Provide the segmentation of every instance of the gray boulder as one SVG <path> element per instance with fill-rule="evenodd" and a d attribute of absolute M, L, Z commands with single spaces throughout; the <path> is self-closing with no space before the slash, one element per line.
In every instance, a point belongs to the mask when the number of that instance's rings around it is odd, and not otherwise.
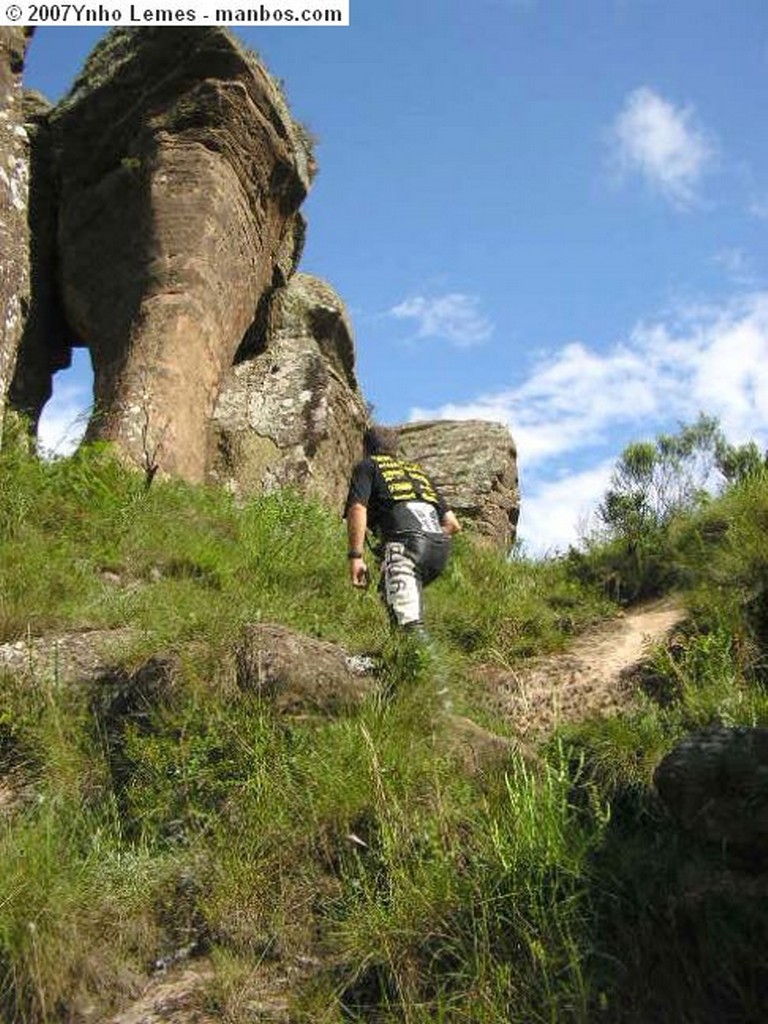
<path fill-rule="evenodd" d="M 255 624 L 246 627 L 236 653 L 237 679 L 241 688 L 269 700 L 278 712 L 289 714 L 335 715 L 358 707 L 375 689 L 375 681 L 367 672 L 358 670 L 357 661 L 336 645 L 303 635 L 277 624 Z"/>
<path fill-rule="evenodd" d="M 411 423 L 399 427 L 401 450 L 405 456 L 422 464 L 434 479 L 450 506 L 466 524 L 470 525 L 478 535 L 506 553 L 514 543 L 519 512 L 519 495 L 516 447 L 509 430 L 501 423 L 477 421 L 435 421 Z"/>

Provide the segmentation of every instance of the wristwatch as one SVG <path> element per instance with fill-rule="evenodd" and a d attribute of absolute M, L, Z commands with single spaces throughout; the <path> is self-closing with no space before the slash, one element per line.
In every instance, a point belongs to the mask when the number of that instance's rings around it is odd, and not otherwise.
<path fill-rule="evenodd" d="M 347 555 L 348 559 L 358 559 L 363 557 L 363 552 L 356 550 L 349 550 Z"/>

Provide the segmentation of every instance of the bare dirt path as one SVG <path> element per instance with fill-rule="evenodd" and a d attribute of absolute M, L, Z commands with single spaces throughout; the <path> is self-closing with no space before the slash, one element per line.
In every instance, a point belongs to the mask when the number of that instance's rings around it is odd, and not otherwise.
<path fill-rule="evenodd" d="M 510 721 L 519 735 L 534 735 L 548 732 L 557 725 L 599 714 L 614 714 L 631 702 L 635 690 L 630 680 L 652 648 L 670 636 L 685 618 L 685 611 L 671 599 L 664 599 L 634 609 L 580 636 L 567 651 L 534 660 L 516 672 L 485 665 L 478 673 L 488 689 L 493 708 Z"/>

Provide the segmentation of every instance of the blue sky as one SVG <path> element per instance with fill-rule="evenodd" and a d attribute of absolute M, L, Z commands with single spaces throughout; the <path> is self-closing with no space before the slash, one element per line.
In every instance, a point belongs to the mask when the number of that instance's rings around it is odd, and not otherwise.
<path fill-rule="evenodd" d="M 507 422 L 518 445 L 522 495 L 520 535 L 534 553 L 566 547 L 584 526 L 625 443 L 694 419 L 700 410 L 718 416 L 730 439 L 768 441 L 768 138 L 764 129 L 768 74 L 768 7 L 763 0 L 469 0 L 351 0 L 349 28 L 250 28 L 237 32 L 285 84 L 293 113 L 317 135 L 320 172 L 304 209 L 310 228 L 302 269 L 328 279 L 347 303 L 355 326 L 359 374 L 365 395 L 385 423 L 438 416 L 490 418 Z M 55 99 L 66 91 L 102 29 L 42 28 L 29 51 L 27 83 Z M 43 441 L 48 445 L 90 399 L 83 357 L 62 376 L 45 417 Z"/>

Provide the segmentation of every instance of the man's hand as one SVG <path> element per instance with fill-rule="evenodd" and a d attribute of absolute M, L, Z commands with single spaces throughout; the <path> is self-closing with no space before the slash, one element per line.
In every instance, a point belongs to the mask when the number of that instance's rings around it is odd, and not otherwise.
<path fill-rule="evenodd" d="M 446 535 L 451 536 L 461 531 L 462 528 L 460 522 L 452 511 L 447 511 L 443 517 L 441 524 L 443 530 Z"/>
<path fill-rule="evenodd" d="M 354 558 L 349 560 L 350 579 L 353 586 L 360 588 L 366 588 L 369 582 L 368 569 L 364 560 L 361 556 L 360 558 Z"/>

